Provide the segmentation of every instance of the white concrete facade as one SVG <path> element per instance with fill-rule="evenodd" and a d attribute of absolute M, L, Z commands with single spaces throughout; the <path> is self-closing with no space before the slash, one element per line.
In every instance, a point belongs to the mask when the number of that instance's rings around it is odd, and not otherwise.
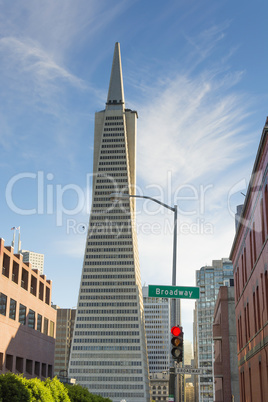
<path fill-rule="evenodd" d="M 149 367 L 149 373 L 160 373 L 164 372 L 169 373 L 170 361 L 170 342 L 171 336 L 170 331 L 171 327 L 170 320 L 170 303 L 169 299 L 161 298 L 148 297 L 148 287 L 144 286 L 142 289 L 143 293 L 143 299 L 145 315 L 145 326 L 146 332 Z"/>
<path fill-rule="evenodd" d="M 134 194 L 136 169 L 136 126 L 137 112 L 125 108 L 119 44 L 116 42 L 108 96 L 105 110 L 95 114 L 95 124 L 92 205 L 85 251 L 69 368 L 69 376 L 76 379 L 77 383 L 87 387 L 92 393 L 111 398 L 115 402 L 119 402 L 124 399 L 130 402 L 150 402 L 148 361 L 147 354 L 143 303 L 135 224 L 135 203 L 134 198 L 112 203 L 109 197 L 111 193 L 120 192 L 127 194 Z"/>
<path fill-rule="evenodd" d="M 23 256 L 23 261 L 24 263 L 29 262 L 32 264 L 32 269 L 38 269 L 41 275 L 42 274 L 44 273 L 44 254 L 42 254 L 34 252 L 27 250 L 21 250 L 20 252 Z"/>

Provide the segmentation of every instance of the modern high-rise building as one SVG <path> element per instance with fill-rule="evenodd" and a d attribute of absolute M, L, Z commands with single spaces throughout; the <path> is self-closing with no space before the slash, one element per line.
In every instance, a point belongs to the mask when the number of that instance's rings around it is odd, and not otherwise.
<path fill-rule="evenodd" d="M 149 373 L 160 373 L 164 372 L 169 373 L 170 361 L 170 341 L 171 337 L 170 332 L 170 303 L 169 299 L 161 298 L 148 297 L 148 286 L 143 286 L 142 290 L 145 315 L 145 325 L 146 333 L 149 368 Z"/>
<path fill-rule="evenodd" d="M 32 269 L 38 269 L 41 275 L 42 274 L 44 273 L 44 254 L 42 254 L 34 252 L 27 250 L 20 250 L 20 252 L 23 256 L 23 262 L 25 263 L 30 262 L 32 265 Z"/>
<path fill-rule="evenodd" d="M 200 298 L 196 303 L 196 318 L 194 334 L 194 346 L 197 346 L 197 350 L 195 354 L 197 358 L 197 367 L 204 368 L 205 374 L 199 377 L 198 390 L 199 398 L 199 402 L 209 402 L 214 400 L 214 389 L 213 366 L 213 330 L 214 310 L 216 301 L 220 286 L 222 285 L 229 286 L 233 283 L 233 269 L 232 262 L 228 259 L 224 258 L 220 260 L 212 260 L 212 266 L 206 266 L 197 271 L 196 272 L 196 286 L 200 286 Z"/>
<path fill-rule="evenodd" d="M 115 402 L 119 402 L 124 399 L 130 402 L 148 402 L 150 398 L 148 361 L 146 344 L 144 312 L 135 223 L 135 199 L 127 198 L 122 202 L 111 202 L 110 193 L 118 192 L 129 195 L 135 195 L 136 173 L 136 128 L 137 112 L 125 108 L 120 49 L 119 42 L 115 47 L 107 101 L 105 109 L 95 114 L 95 123 L 92 204 L 79 293 L 76 318 L 69 367 L 69 376 L 75 378 L 78 383 L 88 388 L 92 393 L 111 398 Z"/>
<path fill-rule="evenodd" d="M 66 377 L 67 375 L 70 353 L 71 344 L 73 333 L 74 325 L 75 321 L 76 309 L 61 308 L 56 305 L 53 306 L 57 312 L 56 338 L 55 349 L 54 374 L 60 377 Z"/>
<path fill-rule="evenodd" d="M 185 390 L 185 402 L 195 402 L 195 396 L 194 387 L 192 383 L 186 383 Z"/>

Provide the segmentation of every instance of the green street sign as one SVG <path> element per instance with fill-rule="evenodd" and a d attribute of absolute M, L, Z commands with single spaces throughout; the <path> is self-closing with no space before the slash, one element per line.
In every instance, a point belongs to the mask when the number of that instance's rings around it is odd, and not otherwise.
<path fill-rule="evenodd" d="M 148 297 L 170 298 L 196 299 L 199 299 L 199 287 L 187 287 L 169 286 L 165 286 L 149 285 L 148 288 Z"/>

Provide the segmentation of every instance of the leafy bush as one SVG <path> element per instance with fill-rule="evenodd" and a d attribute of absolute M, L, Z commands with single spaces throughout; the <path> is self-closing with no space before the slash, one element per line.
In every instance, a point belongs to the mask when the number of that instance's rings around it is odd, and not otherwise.
<path fill-rule="evenodd" d="M 37 378 L 32 378 L 34 379 L 25 380 L 25 387 L 29 390 L 30 394 L 30 397 L 29 402 L 53 402 L 58 400 L 54 399 L 51 393 L 50 389 L 45 386 L 44 382 Z"/>
<path fill-rule="evenodd" d="M 49 378 L 44 382 L 37 378 L 27 379 L 20 375 L 19 376 L 12 373 L 8 373 L 0 375 L 0 402 L 112 402 L 109 398 L 105 398 L 90 393 L 87 388 L 83 387 L 80 385 L 71 385 L 67 384 L 64 386 L 56 377 L 51 380 Z"/>
<path fill-rule="evenodd" d="M 25 380 L 22 376 L 18 376 L 12 373 L 8 373 L 0 376 L 0 402 L 26 402 L 30 401 L 30 395 L 31 397 L 30 391 L 26 388 L 25 384 Z"/>
<path fill-rule="evenodd" d="M 44 384 L 50 391 L 53 398 L 53 401 L 62 402 L 70 402 L 70 398 L 69 398 L 67 389 L 65 387 L 57 378 L 58 377 L 54 377 L 52 380 L 48 379 L 47 378 Z"/>
<path fill-rule="evenodd" d="M 108 398 L 104 398 L 100 396 L 90 393 L 87 388 L 83 387 L 77 384 L 73 385 L 67 384 L 65 386 L 68 391 L 69 399 L 70 397 L 71 402 L 113 402 Z"/>

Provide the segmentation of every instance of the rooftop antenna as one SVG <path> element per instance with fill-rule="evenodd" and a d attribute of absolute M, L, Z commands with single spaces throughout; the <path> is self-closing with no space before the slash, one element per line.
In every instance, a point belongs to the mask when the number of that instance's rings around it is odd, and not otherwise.
<path fill-rule="evenodd" d="M 15 243 L 15 239 L 16 227 L 12 227 L 11 230 L 15 231 L 13 233 L 13 239 L 11 245 L 14 249 Z"/>
<path fill-rule="evenodd" d="M 20 233 L 20 226 L 16 228 L 18 229 L 16 230 L 19 230 L 18 241 L 18 254 L 19 254 L 21 250 L 21 246 Z"/>
<path fill-rule="evenodd" d="M 15 245 L 15 235 L 17 230 L 19 230 L 18 245 L 18 253 L 20 252 L 21 248 L 20 233 L 20 226 L 18 227 L 13 227 L 10 229 L 14 231 L 13 234 L 13 240 L 11 244 L 11 245 L 14 249 Z"/>

